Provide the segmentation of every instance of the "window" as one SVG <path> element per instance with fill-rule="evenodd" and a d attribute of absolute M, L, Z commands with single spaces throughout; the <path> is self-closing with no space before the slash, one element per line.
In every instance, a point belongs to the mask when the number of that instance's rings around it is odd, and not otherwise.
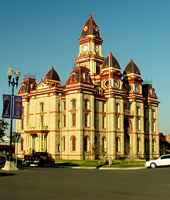
<path fill-rule="evenodd" d="M 156 121 L 152 122 L 152 131 L 155 132 L 156 132 L 156 122 L 154 122 Z"/>
<path fill-rule="evenodd" d="M 85 110 L 89 110 L 90 108 L 90 103 L 88 99 L 85 99 L 84 102 L 84 106 Z"/>
<path fill-rule="evenodd" d="M 102 112 L 106 112 L 106 102 L 103 102 L 102 107 Z"/>
<path fill-rule="evenodd" d="M 140 107 L 137 107 L 137 116 L 140 116 Z"/>
<path fill-rule="evenodd" d="M 63 136 L 62 139 L 62 151 L 65 151 L 65 136 Z"/>
<path fill-rule="evenodd" d="M 60 112 L 60 102 L 58 102 L 58 112 Z"/>
<path fill-rule="evenodd" d="M 106 115 L 104 113 L 102 121 L 102 128 L 105 129 L 106 127 Z"/>
<path fill-rule="evenodd" d="M 42 129 L 44 125 L 44 115 L 40 115 L 40 125 Z"/>
<path fill-rule="evenodd" d="M 102 137 L 102 152 L 106 152 L 106 138 L 104 137 Z"/>
<path fill-rule="evenodd" d="M 115 116 L 115 125 L 116 129 L 120 129 L 120 117 L 119 116 Z"/>
<path fill-rule="evenodd" d="M 24 129 L 24 107 L 22 107 L 22 111 L 21 122 L 21 129 Z"/>
<path fill-rule="evenodd" d="M 24 117 L 22 117 L 21 120 L 21 129 L 24 129 Z"/>
<path fill-rule="evenodd" d="M 120 104 L 118 103 L 116 103 L 116 113 L 120 113 Z"/>
<path fill-rule="evenodd" d="M 58 128 L 62 128 L 59 126 L 61 126 L 60 122 L 61 124 L 60 119 L 61 118 L 58 118 Z"/>
<path fill-rule="evenodd" d="M 63 107 L 65 111 L 66 109 L 66 101 L 63 101 Z"/>
<path fill-rule="evenodd" d="M 140 118 L 138 118 L 137 121 L 137 130 L 140 131 L 141 127 L 140 128 L 141 122 Z"/>
<path fill-rule="evenodd" d="M 97 62 L 96 65 L 96 74 L 100 74 L 100 66 Z"/>
<path fill-rule="evenodd" d="M 71 138 L 71 151 L 76 151 L 76 138 L 77 137 L 73 136 Z"/>
<path fill-rule="evenodd" d="M 76 99 L 73 99 L 71 100 L 72 110 L 74 110 L 76 109 Z"/>
<path fill-rule="evenodd" d="M 64 113 L 63 118 L 63 126 L 66 127 L 66 115 Z"/>
<path fill-rule="evenodd" d="M 40 113 L 43 113 L 44 111 L 44 103 L 42 102 L 40 102 Z"/>
<path fill-rule="evenodd" d="M 137 137 L 137 153 L 141 152 L 140 151 L 140 139 L 141 138 Z"/>
<path fill-rule="evenodd" d="M 127 105 L 127 109 L 130 111 L 132 103 L 130 102 L 128 102 Z"/>
<path fill-rule="evenodd" d="M 21 151 L 23 151 L 23 142 L 24 142 L 22 137 L 21 140 Z"/>
<path fill-rule="evenodd" d="M 161 159 L 170 159 L 170 155 L 163 155 L 165 156 L 161 156 Z"/>
<path fill-rule="evenodd" d="M 90 126 L 90 122 L 89 118 L 89 116 L 90 118 L 89 113 L 85 113 L 85 127 L 89 127 Z"/>
<path fill-rule="evenodd" d="M 116 152 L 119 153 L 120 151 L 120 138 L 118 137 L 116 137 Z"/>
<path fill-rule="evenodd" d="M 40 125 L 42 129 L 44 125 L 44 113 L 43 115 L 44 109 L 44 103 L 42 102 L 40 102 Z"/>
<path fill-rule="evenodd" d="M 152 152 L 155 152 L 155 139 L 153 139 L 152 142 Z"/>
<path fill-rule="evenodd" d="M 89 138 L 90 137 L 86 136 L 84 138 L 84 151 L 87 152 L 89 151 Z"/>
<path fill-rule="evenodd" d="M 152 110 L 152 118 L 155 119 L 156 119 L 156 114 L 155 110 Z"/>
<path fill-rule="evenodd" d="M 72 113 L 72 127 L 76 126 L 76 113 Z"/>

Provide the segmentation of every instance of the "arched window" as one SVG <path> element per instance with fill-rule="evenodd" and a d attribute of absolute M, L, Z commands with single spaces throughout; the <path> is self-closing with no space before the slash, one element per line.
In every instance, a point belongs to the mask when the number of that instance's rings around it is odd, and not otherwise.
<path fill-rule="evenodd" d="M 75 136 L 71 136 L 71 151 L 76 151 L 76 137 Z"/>
<path fill-rule="evenodd" d="M 87 152 L 89 151 L 89 138 L 90 137 L 86 136 L 84 138 L 84 151 Z"/>
<path fill-rule="evenodd" d="M 62 139 L 62 151 L 65 151 L 65 136 L 63 136 Z"/>

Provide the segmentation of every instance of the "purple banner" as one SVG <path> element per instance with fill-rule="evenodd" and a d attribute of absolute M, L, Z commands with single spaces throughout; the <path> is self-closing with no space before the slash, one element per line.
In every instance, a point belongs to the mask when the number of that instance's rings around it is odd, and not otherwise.
<path fill-rule="evenodd" d="M 10 118 L 11 103 L 11 95 L 5 95 L 4 93 L 3 98 L 3 109 L 2 118 Z"/>
<path fill-rule="evenodd" d="M 14 97 L 13 101 L 14 99 L 13 104 L 14 102 L 13 106 L 14 105 L 12 118 L 15 119 L 21 119 L 22 117 L 22 97 L 20 96 L 14 96 Z"/>

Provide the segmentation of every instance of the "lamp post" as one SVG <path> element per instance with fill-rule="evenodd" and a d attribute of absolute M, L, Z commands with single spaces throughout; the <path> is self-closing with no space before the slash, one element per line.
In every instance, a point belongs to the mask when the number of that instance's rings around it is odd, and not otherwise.
<path fill-rule="evenodd" d="M 12 139 L 13 123 L 13 117 L 14 101 L 13 103 L 14 95 L 14 88 L 18 86 L 18 84 L 20 73 L 17 69 L 15 72 L 12 68 L 9 68 L 8 73 L 8 80 L 9 88 L 11 85 L 12 91 L 11 95 L 10 110 L 10 138 L 9 143 L 10 141 L 9 148 L 9 155 L 7 156 L 7 160 L 5 164 L 4 168 L 1 169 L 5 170 L 9 170 L 7 171 L 11 170 L 14 171 L 12 170 L 17 170 L 17 167 L 16 167 L 14 162 L 12 158 Z"/>

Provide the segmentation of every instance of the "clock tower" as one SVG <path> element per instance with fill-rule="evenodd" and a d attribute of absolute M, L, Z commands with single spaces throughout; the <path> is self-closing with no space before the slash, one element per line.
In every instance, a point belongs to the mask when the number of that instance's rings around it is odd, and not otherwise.
<path fill-rule="evenodd" d="M 79 54 L 76 60 L 76 64 L 87 67 L 90 71 L 90 74 L 93 82 L 95 83 L 99 82 L 99 78 L 100 78 L 99 74 L 100 74 L 104 59 L 102 52 L 102 43 L 103 41 L 101 37 L 100 38 L 100 33 L 99 28 L 95 22 L 92 16 L 89 16 L 89 17 L 82 29 L 79 41 Z"/>

